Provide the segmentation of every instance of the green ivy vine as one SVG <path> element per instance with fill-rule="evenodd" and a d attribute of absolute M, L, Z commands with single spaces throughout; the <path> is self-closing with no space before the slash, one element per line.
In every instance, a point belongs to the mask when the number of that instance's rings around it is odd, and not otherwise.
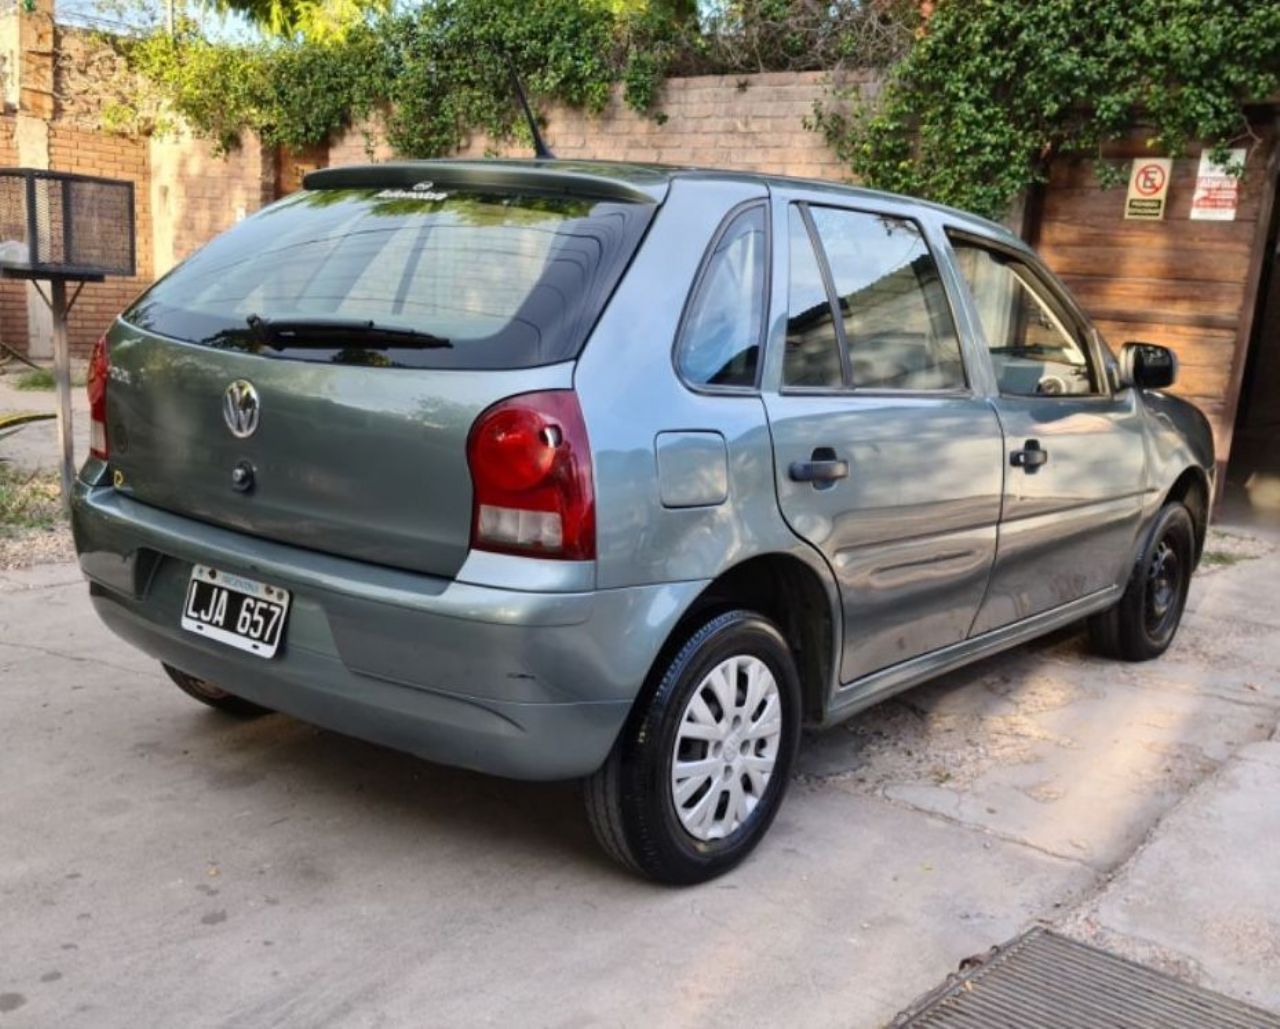
<path fill-rule="evenodd" d="M 837 94 L 818 108 L 811 122 L 859 178 L 871 186 L 926 197 L 998 218 L 1017 194 L 1046 178 L 1050 162 L 1057 156 L 1102 156 L 1105 145 L 1144 125 L 1152 152 L 1178 157 L 1192 141 L 1208 140 L 1222 159 L 1229 144 L 1252 138 L 1246 107 L 1280 91 L 1280 2 L 1264 0 L 939 0 L 917 43 L 891 71 L 877 99 Z M 1115 163 L 1099 161 L 1104 184 L 1122 174 Z"/>
<path fill-rule="evenodd" d="M 318 143 L 378 110 L 391 146 L 405 156 L 429 157 L 452 153 L 476 131 L 499 141 L 526 136 L 507 78 L 508 54 L 534 100 L 600 112 L 618 87 L 627 106 L 661 119 L 662 86 L 668 75 L 821 68 L 832 71 L 836 83 L 845 67 L 883 68 L 883 87 L 868 99 L 834 86 L 809 121 L 857 177 L 871 186 L 928 197 L 996 217 L 1027 187 L 1045 181 L 1051 161 L 1060 156 L 1102 157 L 1108 143 L 1143 125 L 1153 152 L 1178 156 L 1194 141 L 1207 140 L 1219 150 L 1251 136 L 1247 106 L 1280 93 L 1280 0 L 876 0 L 720 0 L 698 21 L 691 0 L 431 0 L 405 12 L 375 16 L 338 36 L 236 45 L 205 40 L 193 22 L 181 22 L 173 36 L 163 31 L 109 41 L 124 56 L 136 88 L 105 115 L 116 126 L 144 132 L 178 120 L 226 148 L 250 128 L 268 143 L 299 147 Z M 1098 161 L 1104 183 L 1120 176 L 1118 162 Z"/>
<path fill-rule="evenodd" d="M 431 0 L 399 14 L 375 14 L 338 32 L 307 39 L 299 35 L 252 44 L 215 43 L 203 37 L 195 20 L 181 18 L 173 35 L 158 26 L 139 37 L 103 37 L 123 58 L 133 77 L 122 98 L 106 110 L 107 127 L 136 132 L 163 130 L 178 121 L 227 149 L 248 128 L 270 143 L 298 147 L 320 142 L 377 109 L 384 114 L 388 142 L 406 157 L 449 154 L 474 131 L 502 140 L 527 134 L 511 95 L 505 55 L 512 59 L 534 100 L 599 112 L 618 86 L 625 105 L 662 121 L 662 85 L 671 74 L 744 74 L 757 71 L 831 69 L 847 64 L 882 66 L 900 57 L 909 45 L 917 19 L 916 0 L 830 0 L 718 0 L 701 8 L 694 0 Z M 307 7 L 287 0 L 237 0 L 236 6 L 266 11 Z M 357 4 L 376 11 L 388 4 Z"/>
<path fill-rule="evenodd" d="M 190 21 L 172 36 L 160 30 L 139 38 L 111 39 L 137 78 L 134 93 L 106 114 L 108 123 L 133 130 L 162 129 L 179 120 L 224 148 L 233 146 L 246 128 L 258 132 L 267 143 L 299 147 L 319 142 L 378 109 L 384 113 L 388 143 L 405 156 L 435 156 L 453 151 L 475 130 L 500 140 L 528 133 L 511 93 L 507 60 L 513 62 L 528 92 L 539 100 L 599 112 L 609 100 L 614 83 L 625 80 L 627 101 L 644 111 L 655 104 L 665 69 L 658 61 L 632 60 L 636 45 L 655 38 L 648 17 L 581 0 L 436 0 L 405 14 L 383 16 L 351 29 L 338 39 L 273 41 L 244 45 L 209 42 Z"/>

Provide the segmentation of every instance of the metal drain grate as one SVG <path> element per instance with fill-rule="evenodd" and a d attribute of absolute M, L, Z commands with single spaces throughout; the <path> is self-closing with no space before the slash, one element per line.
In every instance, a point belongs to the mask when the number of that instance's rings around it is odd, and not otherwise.
<path fill-rule="evenodd" d="M 1194 987 L 1145 967 L 1038 927 L 995 951 L 977 967 L 957 974 L 892 1023 L 901 1029 L 1103 1029 L 1280 1029 L 1280 1017 L 1209 991 Z"/>

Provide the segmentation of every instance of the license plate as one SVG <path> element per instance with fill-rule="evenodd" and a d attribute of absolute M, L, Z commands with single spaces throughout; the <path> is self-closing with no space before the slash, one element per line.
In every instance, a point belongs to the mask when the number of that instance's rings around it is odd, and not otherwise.
<path fill-rule="evenodd" d="M 181 628 L 264 658 L 271 658 L 276 654 L 289 608 L 290 596 L 289 591 L 197 564 L 192 570 L 181 619 Z"/>

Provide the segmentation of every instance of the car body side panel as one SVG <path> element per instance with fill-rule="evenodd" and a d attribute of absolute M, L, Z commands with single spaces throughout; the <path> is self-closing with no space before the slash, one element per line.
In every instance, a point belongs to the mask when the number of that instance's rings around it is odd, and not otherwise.
<path fill-rule="evenodd" d="M 1141 409 L 1131 390 L 1112 397 L 1003 397 L 996 401 L 1009 453 L 1036 439 L 1049 460 L 1035 472 L 1008 467 L 998 555 L 987 598 L 973 626 L 974 635 L 986 632 L 1105 589 L 1118 580 L 1140 530 L 1146 459 Z"/>
<path fill-rule="evenodd" d="M 781 359 L 786 333 L 784 324 L 773 333 L 763 391 L 775 447 L 775 485 L 780 506 L 793 530 L 822 551 L 838 582 L 843 612 L 844 642 L 839 678 L 843 684 L 965 638 L 984 596 L 994 557 L 1003 483 L 1001 431 L 996 416 L 982 390 L 984 356 L 964 352 L 966 366 L 974 366 L 970 389 L 949 393 L 855 390 L 787 390 L 782 387 Z M 807 200 L 923 220 L 895 201 L 847 200 L 797 189 L 777 191 L 773 214 L 775 239 L 785 238 L 790 203 Z M 827 485 L 791 481 L 789 465 L 810 460 L 818 448 L 829 449 L 850 466 L 848 476 Z M 775 247 L 776 295 L 780 308 L 788 296 L 787 252 Z"/>
<path fill-rule="evenodd" d="M 835 572 L 842 598 L 845 632 L 841 679 L 846 682 L 965 638 L 985 594 L 995 553 L 1001 482 L 1001 441 L 999 425 L 990 407 L 980 398 L 925 399 L 920 397 L 800 396 L 781 394 L 766 397 L 777 454 L 776 486 L 781 506 L 793 528 L 822 551 Z M 806 461 L 817 447 L 828 447 L 849 464 L 849 476 L 826 489 L 789 479 L 787 468 L 793 461 Z"/>
<path fill-rule="evenodd" d="M 836 634 L 828 667 L 838 669 L 841 612 L 832 572 L 817 550 L 796 535 L 783 519 L 776 500 L 772 442 L 761 396 L 754 390 L 698 391 L 681 382 L 673 366 L 673 348 L 683 308 L 709 243 L 726 216 L 740 204 L 769 196 L 759 182 L 696 178 L 676 180 L 640 251 L 579 359 L 575 380 L 592 447 L 596 485 L 597 585 L 603 590 L 653 583 L 712 579 L 760 555 L 784 555 L 799 560 L 813 572 L 827 595 Z M 726 499 L 720 503 L 720 458 L 706 471 L 711 480 L 699 491 L 707 502 L 691 506 L 664 506 L 660 470 L 671 433 L 715 442 L 717 454 L 722 439 L 727 470 Z M 772 301 L 768 314 L 771 335 L 784 330 L 785 308 Z M 839 676 L 833 674 L 825 692 L 834 696 Z M 777 296 L 776 276 L 772 276 L 774 302 Z"/>
<path fill-rule="evenodd" d="M 1190 469 L 1196 469 L 1206 493 L 1206 500 L 1212 503 L 1216 481 L 1215 453 L 1212 429 L 1205 415 L 1190 402 L 1163 392 L 1131 390 L 1136 396 L 1142 412 L 1148 459 L 1147 484 L 1143 505 L 1143 531 L 1136 542 L 1133 558 L 1145 539 L 1145 531 L 1179 478 Z"/>
<path fill-rule="evenodd" d="M 974 226 L 942 215 L 934 222 L 951 272 L 948 281 L 964 321 L 971 346 L 991 372 L 986 336 L 967 285 L 956 269 L 948 228 L 990 241 L 997 248 L 1017 253 L 1048 282 L 1084 332 L 1104 389 L 1100 395 L 1003 395 L 993 374 L 987 387 L 1004 435 L 1004 490 L 997 555 L 987 595 L 970 632 L 976 637 L 1109 589 L 1120 579 L 1141 530 L 1147 459 L 1141 406 L 1131 391 L 1112 392 L 1104 354 L 1088 321 L 1066 288 L 1025 244 L 1002 233 L 974 232 Z M 1035 447 L 1048 454 L 1048 463 L 1028 469 L 1011 465 L 1013 452 Z"/>
<path fill-rule="evenodd" d="M 596 477 L 597 583 L 603 589 L 657 582 L 713 578 L 739 562 L 766 552 L 805 550 L 781 518 L 773 493 L 773 455 L 761 397 L 752 391 L 696 392 L 681 382 L 673 367 L 672 350 L 682 309 L 708 244 L 727 213 L 743 202 L 768 196 L 760 185 L 677 179 L 649 231 L 649 236 L 580 357 L 575 380 L 591 443 Z M 712 441 L 727 452 L 727 499 L 720 501 L 721 485 L 717 482 L 704 491 L 705 504 L 663 506 L 659 467 L 670 458 L 671 433 Z"/>

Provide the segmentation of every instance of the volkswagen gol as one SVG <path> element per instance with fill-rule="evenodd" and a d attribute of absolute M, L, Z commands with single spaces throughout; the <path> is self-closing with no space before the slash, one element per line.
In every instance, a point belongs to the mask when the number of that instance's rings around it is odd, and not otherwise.
<path fill-rule="evenodd" d="M 1100 649 L 1127 661 L 1156 657 L 1171 644 L 1205 535 L 1214 466 L 1210 429 L 1199 411 L 1167 394 L 1177 363 L 1163 347 L 1130 342 L 1115 357 L 1063 285 L 1024 243 L 996 224 L 917 200 L 828 184 L 746 174 L 571 161 L 441 161 L 327 169 L 308 175 L 304 189 L 245 219 L 159 281 L 121 315 L 94 352 L 89 387 L 94 442 L 73 497 L 76 543 L 96 611 L 114 632 L 161 662 L 179 687 L 204 703 L 245 716 L 271 709 L 443 763 L 521 779 L 584 778 L 588 816 L 604 848 L 627 867 L 665 882 L 696 883 L 730 869 L 760 842 L 782 803 L 804 726 L 827 727 L 908 686 L 1085 618 Z"/>

